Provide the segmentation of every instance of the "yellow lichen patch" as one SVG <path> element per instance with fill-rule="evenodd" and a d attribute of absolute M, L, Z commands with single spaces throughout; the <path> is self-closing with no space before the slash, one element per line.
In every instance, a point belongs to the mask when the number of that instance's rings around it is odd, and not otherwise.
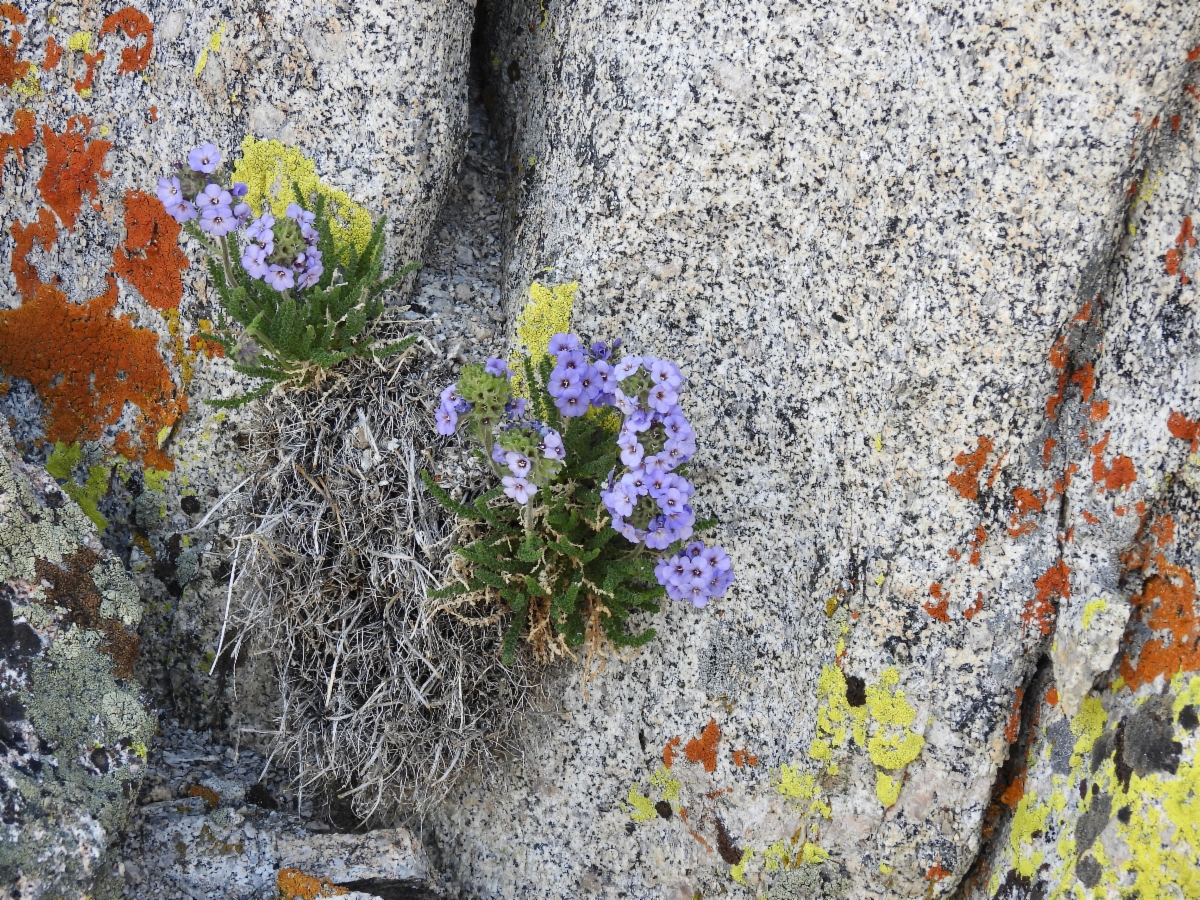
<path fill-rule="evenodd" d="M 314 900 L 348 894 L 348 889 L 334 884 L 327 879 L 310 876 L 294 868 L 284 868 L 277 873 L 277 892 L 280 900 Z"/>
<path fill-rule="evenodd" d="M 780 781 L 777 787 L 778 792 L 782 795 L 796 799 L 809 799 L 813 797 L 815 789 L 815 778 L 812 774 L 802 773 L 799 764 L 793 765 L 783 764 L 780 771 Z"/>
<path fill-rule="evenodd" d="M 873 763 L 880 768 L 894 770 L 903 768 L 916 759 L 924 745 L 924 738 L 906 729 L 898 734 L 875 734 L 868 742 L 868 753 Z"/>
<path fill-rule="evenodd" d="M 808 811 L 808 815 L 817 814 L 826 820 L 830 820 L 832 816 L 831 806 L 820 799 L 815 799 L 810 806 Z"/>
<path fill-rule="evenodd" d="M 790 868 L 792 864 L 792 859 L 790 849 L 783 841 L 779 840 L 764 851 L 764 867 L 766 871 L 772 872 Z"/>
<path fill-rule="evenodd" d="M 829 857 L 829 853 L 815 844 L 809 842 L 804 844 L 801 859 L 804 864 L 818 864 L 826 861 Z"/>
<path fill-rule="evenodd" d="M 628 804 L 634 808 L 631 817 L 635 822 L 643 822 L 653 819 L 657 814 L 653 801 L 639 792 L 635 783 L 630 789 L 627 799 Z"/>
<path fill-rule="evenodd" d="M 242 156 L 234 168 L 232 179 L 246 184 L 248 189 L 245 199 L 256 215 L 262 214 L 265 205 L 277 217 L 284 215 L 289 203 L 294 202 L 293 183 L 306 198 L 316 194 L 324 198 L 327 210 L 335 215 L 331 222 L 332 234 L 340 255 L 352 245 L 360 252 L 367 246 L 372 230 L 370 214 L 345 193 L 322 183 L 316 173 L 315 162 L 294 148 L 286 147 L 277 140 L 258 140 L 248 135 L 241 143 Z"/>
<path fill-rule="evenodd" d="M 1084 608 L 1082 616 L 1082 624 L 1085 629 L 1089 628 L 1094 617 L 1097 612 L 1104 612 L 1107 608 L 1107 600 L 1103 596 L 1087 603 Z"/>
<path fill-rule="evenodd" d="M 1071 768 L 1076 768 L 1084 755 L 1090 752 L 1095 742 L 1103 732 L 1107 721 L 1107 714 L 1101 701 L 1094 697 L 1087 697 L 1083 702 L 1079 712 L 1070 723 L 1071 730 L 1077 737 L 1070 763 Z"/>
<path fill-rule="evenodd" d="M 549 342 L 555 333 L 564 333 L 569 331 L 575 295 L 578 288 L 578 282 L 550 287 L 534 282 L 530 288 L 530 299 L 518 317 L 516 325 L 516 334 L 520 345 L 529 355 L 535 367 L 547 355 Z"/>
<path fill-rule="evenodd" d="M 85 54 L 91 54 L 92 33 L 88 31 L 76 31 L 68 37 L 67 44 L 68 49 L 75 52 L 81 52 Z"/>
<path fill-rule="evenodd" d="M 152 468 L 147 468 L 143 475 L 144 485 L 147 490 L 163 491 L 171 475 L 171 471 Z"/>
<path fill-rule="evenodd" d="M 731 866 L 730 875 L 734 880 L 740 884 L 745 884 L 745 869 L 748 862 L 753 857 L 754 851 L 752 847 L 746 847 L 739 862 L 735 865 Z"/>
<path fill-rule="evenodd" d="M 658 789 L 662 799 L 671 802 L 677 801 L 681 790 L 681 782 L 673 776 L 667 768 L 660 766 L 652 775 L 650 781 Z"/>
<path fill-rule="evenodd" d="M 207 64 L 208 58 L 210 52 L 219 52 L 226 30 L 226 23 L 222 21 L 216 31 L 210 36 L 209 40 L 202 50 L 197 60 L 194 70 L 193 77 L 199 78 Z"/>
<path fill-rule="evenodd" d="M 895 667 L 890 667 L 882 672 L 879 683 L 867 687 L 866 692 L 867 707 L 872 717 L 881 724 L 907 728 L 912 724 L 915 718 L 915 711 L 906 701 L 903 691 L 897 689 L 899 674 Z"/>
<path fill-rule="evenodd" d="M 1049 804 L 1039 803 L 1032 794 L 1028 793 L 1019 802 L 1010 827 L 1009 843 L 1014 857 L 1014 867 L 1023 876 L 1032 877 L 1042 862 L 1044 855 L 1040 850 L 1026 856 L 1021 849 L 1023 845 L 1032 844 L 1034 832 L 1043 830 L 1050 810 Z"/>
<path fill-rule="evenodd" d="M 42 90 L 37 68 L 31 66 L 23 77 L 12 85 L 12 93 L 20 106 L 28 105 L 41 96 Z"/>
<path fill-rule="evenodd" d="M 902 779 L 894 779 L 883 772 L 879 770 L 877 777 L 876 793 L 881 804 L 885 807 L 890 807 L 895 804 L 898 799 L 902 783 Z"/>

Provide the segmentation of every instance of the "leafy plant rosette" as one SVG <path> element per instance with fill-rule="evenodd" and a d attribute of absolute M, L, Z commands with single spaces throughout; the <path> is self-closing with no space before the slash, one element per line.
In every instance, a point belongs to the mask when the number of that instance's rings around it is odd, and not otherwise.
<path fill-rule="evenodd" d="M 223 347 L 235 370 L 265 382 L 247 394 L 227 400 L 206 400 L 215 407 L 238 407 L 280 385 L 302 386 L 322 380 L 329 369 L 351 356 L 381 358 L 403 350 L 416 340 L 416 334 L 382 347 L 363 335 L 365 327 L 383 311 L 383 294 L 417 265 L 410 264 L 382 279 L 385 217 L 378 220 L 363 247 L 348 241 L 336 246 L 333 233 L 334 216 L 323 196 L 306 197 L 294 183 L 289 186 L 295 198 L 281 218 L 273 217 L 267 204 L 257 218 L 246 201 L 247 184 L 231 181 L 215 145 L 206 143 L 189 151 L 186 164 L 176 163 L 177 174 L 158 180 L 157 196 L 171 216 L 208 250 L 207 268 L 225 313 L 241 328 L 238 334 L 222 316 L 217 331 L 204 336 Z"/>
<path fill-rule="evenodd" d="M 687 464 L 696 450 L 696 436 L 678 403 L 685 380 L 673 362 L 622 354 L 620 339 L 584 348 L 574 334 L 558 333 L 550 340 L 547 354 L 536 364 L 526 352 L 517 356 L 525 398 L 514 393 L 514 373 L 501 358 L 464 366 L 458 381 L 443 390 L 436 425 L 442 435 L 464 432 L 499 481 L 471 503 L 457 502 L 424 471 L 421 475 L 432 494 L 451 512 L 476 524 L 477 539 L 456 549 L 466 562 L 465 576 L 430 596 L 501 598 L 515 614 L 502 642 L 502 660 L 511 665 L 522 633 L 542 661 L 587 645 L 589 660 L 609 647 L 639 647 L 655 637 L 654 628 L 628 632 L 629 617 L 636 612 L 658 612 L 663 595 L 701 607 L 724 594 L 735 578 L 724 548 L 689 539 L 716 524 L 715 520 L 697 522 L 690 502 L 694 489 L 687 477 Z"/>

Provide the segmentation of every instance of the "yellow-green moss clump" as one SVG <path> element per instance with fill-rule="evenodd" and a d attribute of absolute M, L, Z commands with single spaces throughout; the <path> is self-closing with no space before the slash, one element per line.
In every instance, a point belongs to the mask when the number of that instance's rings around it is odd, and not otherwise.
<path fill-rule="evenodd" d="M 372 232 L 371 215 L 342 191 L 322 183 L 316 172 L 315 162 L 294 148 L 288 147 L 276 140 L 258 140 L 248 135 L 241 144 L 242 156 L 233 170 L 232 180 L 244 182 L 249 189 L 245 200 L 259 216 L 266 205 L 277 218 L 283 216 L 289 203 L 294 202 L 293 183 L 306 198 L 316 194 L 324 198 L 329 211 L 335 215 L 332 221 L 333 239 L 340 253 L 353 245 L 360 252 L 366 248 Z"/>

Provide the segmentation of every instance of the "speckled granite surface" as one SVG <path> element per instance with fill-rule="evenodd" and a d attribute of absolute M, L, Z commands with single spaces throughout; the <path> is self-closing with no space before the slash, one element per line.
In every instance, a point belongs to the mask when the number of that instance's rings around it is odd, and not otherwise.
<path fill-rule="evenodd" d="M 1051 651 L 1057 607 L 1070 622 L 1113 584 L 1140 520 L 1137 503 L 1183 465 L 1189 445 L 1170 436 L 1169 415 L 1198 416 L 1186 348 L 1152 329 L 1114 359 L 1123 373 L 1108 397 L 1090 384 L 1087 365 L 1112 324 L 1143 313 L 1114 299 L 1111 262 L 1137 215 L 1145 164 L 1195 102 L 1184 90 L 1200 29 L 1193 4 L 1064 6 L 964 2 L 946 10 L 865 3 L 806 6 L 748 2 L 729 9 L 680 2 L 547 4 L 494 5 L 490 54 L 514 165 L 503 287 L 511 311 L 543 268 L 582 284 L 575 322 L 599 338 L 620 333 L 635 349 L 679 359 L 689 380 L 686 408 L 700 432 L 697 502 L 718 514 L 740 581 L 727 600 L 700 613 L 676 607 L 663 614 L 658 642 L 581 693 L 577 675 L 563 678 L 561 711 L 542 720 L 527 757 L 489 783 L 469 782 L 437 823 L 445 857 L 468 894 L 484 896 L 792 896 L 911 897 L 950 894 L 975 858 L 998 770 L 1021 729 L 1013 711 L 1041 653 Z M 1076 703 L 1116 643 L 1109 638 L 1058 664 Z M 1137 277 L 1160 281 L 1180 222 L 1156 228 Z M 1098 524 L 1060 530 L 1062 510 L 1090 508 Z M 1094 621 L 1114 635 L 1122 630 L 1118 600 Z"/>

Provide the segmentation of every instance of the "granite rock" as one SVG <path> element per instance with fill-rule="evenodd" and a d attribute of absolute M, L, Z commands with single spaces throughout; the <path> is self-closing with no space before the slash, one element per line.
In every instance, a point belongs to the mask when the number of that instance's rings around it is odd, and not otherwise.
<path fill-rule="evenodd" d="M 22 462 L 6 429 L 0 427 L 0 797 L 0 880 L 15 898 L 59 898 L 110 897 L 116 888 L 109 878 L 109 845 L 121 834 L 145 769 L 146 745 L 154 731 L 154 719 L 145 708 L 132 675 L 138 648 L 137 627 L 140 611 L 135 588 L 118 561 L 100 546 L 95 527 L 46 471 Z"/>
<path fill-rule="evenodd" d="M 520 309 L 533 279 L 577 280 L 576 330 L 681 362 L 689 383 L 681 403 L 699 430 L 696 507 L 716 514 L 740 580 L 725 600 L 702 611 L 672 607 L 657 618 L 658 641 L 583 689 L 576 674 L 564 674 L 558 709 L 531 727 L 529 755 L 490 779 L 470 778 L 436 821 L 445 859 L 465 892 L 487 896 L 754 896 L 806 866 L 838 866 L 823 890 L 858 897 L 948 896 L 979 851 L 994 784 L 1021 729 L 1021 702 L 1039 658 L 1051 651 L 1060 610 L 1081 667 L 1063 686 L 1076 699 L 1107 664 L 1120 625 L 1120 556 L 1134 548 L 1144 503 L 1180 465 L 1188 446 L 1172 436 L 1172 413 L 1195 422 L 1198 402 L 1182 339 L 1152 328 L 1117 348 L 1106 335 L 1136 313 L 1114 268 L 1156 173 L 1158 154 L 1189 127 L 1200 20 L 1193 5 L 1036 7 L 978 1 L 938 9 L 865 2 L 814 5 L 585 2 L 562 7 L 520 0 L 491 4 L 489 59 L 510 169 L 502 292 L 510 313 Z M 1132 271 L 1167 282 L 1162 261 L 1180 225 Z M 1112 611 L 1089 617 L 1104 639 L 1079 638 L 1087 608 L 1108 590 Z M 1091 384 L 1108 358 L 1122 374 L 1107 396 Z M 1099 522 L 1064 529 L 1085 507 Z"/>

